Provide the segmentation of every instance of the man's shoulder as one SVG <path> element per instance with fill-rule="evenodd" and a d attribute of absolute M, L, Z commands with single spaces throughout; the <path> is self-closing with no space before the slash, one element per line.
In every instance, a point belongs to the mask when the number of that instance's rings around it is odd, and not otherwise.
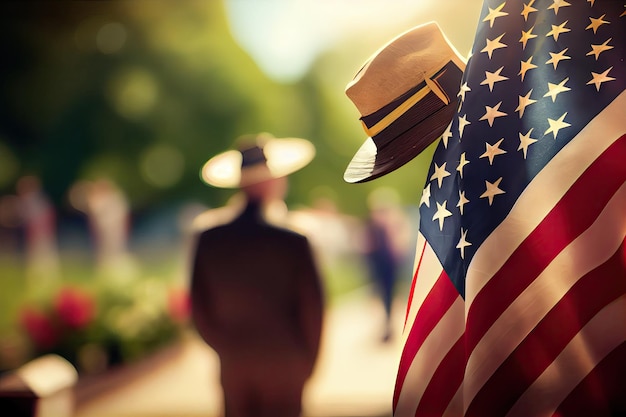
<path fill-rule="evenodd" d="M 221 235 L 225 233 L 229 233 L 229 230 L 233 228 L 232 223 L 225 223 L 221 224 L 215 225 L 202 231 L 198 234 L 202 237 L 210 237 L 217 236 Z"/>
<path fill-rule="evenodd" d="M 297 240 L 307 240 L 307 237 L 305 235 L 298 231 L 285 225 L 270 224 L 269 223 L 267 227 L 277 234 L 283 235 L 290 239 Z"/>

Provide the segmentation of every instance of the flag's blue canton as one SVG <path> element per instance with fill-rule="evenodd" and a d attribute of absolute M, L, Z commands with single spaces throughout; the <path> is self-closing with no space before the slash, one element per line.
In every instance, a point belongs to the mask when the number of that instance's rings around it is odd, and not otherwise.
<path fill-rule="evenodd" d="M 626 10 L 622 1 L 544 0 L 512 1 L 485 1 L 471 57 L 461 82 L 459 109 L 435 152 L 420 203 L 420 229 L 436 253 L 460 294 L 465 297 L 465 274 L 475 252 L 486 238 L 505 217 L 529 182 L 581 129 L 624 89 L 625 75 L 624 49 L 614 46 L 626 40 Z"/>

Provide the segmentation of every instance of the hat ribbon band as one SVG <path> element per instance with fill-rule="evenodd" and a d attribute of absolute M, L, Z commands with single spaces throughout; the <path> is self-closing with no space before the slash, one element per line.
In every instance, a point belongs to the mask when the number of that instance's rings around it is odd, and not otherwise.
<path fill-rule="evenodd" d="M 431 91 L 446 105 L 450 103 L 450 99 L 437 82 L 427 77 L 425 79 L 426 85 L 408 98 L 387 115 L 371 127 L 368 127 L 361 119 L 361 123 L 366 134 L 370 137 L 377 135 L 394 122 L 418 102 L 421 100 Z"/>

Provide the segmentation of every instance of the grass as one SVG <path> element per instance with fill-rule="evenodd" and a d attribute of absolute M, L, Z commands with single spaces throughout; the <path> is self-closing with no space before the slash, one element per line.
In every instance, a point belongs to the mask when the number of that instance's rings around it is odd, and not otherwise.
<path fill-rule="evenodd" d="M 22 301 L 25 290 L 25 273 L 20 261 L 14 258 L 2 257 L 0 261 L 0 336 L 12 331 L 13 329 L 17 310 Z"/>

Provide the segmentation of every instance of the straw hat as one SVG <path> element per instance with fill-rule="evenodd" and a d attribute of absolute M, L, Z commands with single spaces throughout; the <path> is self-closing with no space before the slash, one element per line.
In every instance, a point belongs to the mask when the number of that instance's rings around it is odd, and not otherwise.
<path fill-rule="evenodd" d="M 306 166 L 313 158 L 315 154 L 315 149 L 312 143 L 305 139 L 297 138 L 276 138 L 266 132 L 254 135 L 246 135 L 237 139 L 235 149 L 218 154 L 207 161 L 201 169 L 201 177 L 204 182 L 210 185 L 221 188 L 232 188 L 243 187 L 275 178 L 284 177 Z"/>
<path fill-rule="evenodd" d="M 458 104 L 458 93 L 462 74 L 465 68 L 465 61 L 446 38 L 437 23 L 429 22 L 409 30 L 391 40 L 369 58 L 346 88 L 346 94 L 360 112 L 362 125 L 368 137 L 350 162 L 344 174 L 344 181 L 351 183 L 368 181 L 389 173 L 410 161 L 441 135 L 451 121 Z"/>

